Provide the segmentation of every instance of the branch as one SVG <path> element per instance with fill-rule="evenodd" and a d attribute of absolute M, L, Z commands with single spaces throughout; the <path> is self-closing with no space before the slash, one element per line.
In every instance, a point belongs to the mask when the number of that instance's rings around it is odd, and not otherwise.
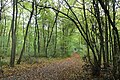
<path fill-rule="evenodd" d="M 28 9 L 23 5 L 19 2 L 18 3 L 19 5 L 26 10 L 30 12 L 32 11 Z"/>

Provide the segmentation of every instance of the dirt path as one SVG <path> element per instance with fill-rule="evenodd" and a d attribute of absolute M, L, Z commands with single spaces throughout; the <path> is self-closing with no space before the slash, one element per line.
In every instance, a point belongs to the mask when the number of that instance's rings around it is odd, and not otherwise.
<path fill-rule="evenodd" d="M 80 76 L 82 64 L 82 60 L 81 62 L 80 57 L 79 55 L 75 53 L 72 57 L 68 58 L 65 59 L 60 61 L 54 62 L 46 66 L 41 68 L 37 67 L 35 68 L 31 68 L 31 69 L 26 71 L 21 74 L 17 75 L 13 74 L 15 75 L 9 77 L 9 79 L 7 78 L 5 79 L 7 80 L 7 79 L 10 80 L 80 80 Z"/>

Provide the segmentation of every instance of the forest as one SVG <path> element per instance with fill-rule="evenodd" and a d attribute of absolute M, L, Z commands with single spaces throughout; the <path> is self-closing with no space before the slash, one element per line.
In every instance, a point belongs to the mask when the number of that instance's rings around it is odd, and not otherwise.
<path fill-rule="evenodd" d="M 0 80 L 120 80 L 120 0 L 0 0 Z"/>

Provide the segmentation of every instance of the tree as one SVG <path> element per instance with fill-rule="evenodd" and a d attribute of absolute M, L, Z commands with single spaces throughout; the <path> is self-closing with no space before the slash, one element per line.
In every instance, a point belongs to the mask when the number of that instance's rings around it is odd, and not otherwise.
<path fill-rule="evenodd" d="M 114 37 L 114 51 L 118 51 L 115 49 L 119 48 L 119 36 L 117 28 L 116 28 L 114 23 L 112 21 L 110 16 L 109 9 L 108 11 L 106 6 L 109 4 L 109 3 L 98 0 L 93 0 L 92 3 L 93 3 L 92 8 L 93 6 L 92 10 L 94 10 L 94 12 L 90 11 L 88 11 L 90 10 L 85 8 L 85 1 L 83 1 L 84 5 L 83 3 L 84 14 L 83 19 L 85 19 L 85 25 L 84 23 L 83 25 L 82 25 L 80 20 L 79 20 L 77 12 L 76 13 L 75 8 L 81 9 L 80 7 L 76 7 L 76 6 L 70 4 L 69 1 L 64 0 L 64 1 L 66 4 L 67 8 L 65 7 L 68 12 L 66 13 L 61 10 L 59 10 L 52 6 L 43 6 L 39 5 L 39 7 L 44 9 L 45 8 L 49 8 L 54 10 L 57 11 L 70 19 L 75 25 L 84 39 L 87 43 L 87 44 L 91 50 L 93 54 L 94 60 L 94 62 L 90 64 L 93 66 L 93 74 L 98 76 L 99 74 L 100 76 L 101 65 L 104 64 L 104 68 L 107 68 L 107 65 L 109 65 L 109 57 L 106 56 L 109 56 L 108 48 L 108 44 L 112 45 L 111 44 L 111 42 L 108 42 L 108 36 L 111 32 L 110 27 L 109 30 L 110 32 L 109 32 L 108 31 L 107 22 L 108 22 L 112 25 L 115 36 Z M 90 27 L 87 28 L 87 27 L 87 23 L 88 23 L 86 18 L 86 14 L 85 12 L 86 10 L 91 13 L 94 17 L 93 16 L 94 22 L 92 21 L 89 22 L 91 22 L 92 29 L 92 31 Z M 105 13 L 105 16 L 101 15 L 101 8 L 103 8 Z M 69 15 L 69 12 L 73 13 L 72 14 L 72 16 Z M 80 4 L 82 4 L 78 1 L 76 1 Z M 84 28 L 84 25 L 86 26 L 86 28 Z M 115 14 L 115 11 L 112 12 Z M 102 63 L 102 59 L 103 57 L 103 61 Z M 117 45 L 115 48 L 116 43 Z M 112 47 L 111 45 L 110 49 Z M 101 6 L 98 5 L 100 4 Z M 91 25 L 88 25 L 88 27 L 89 26 Z M 105 38 L 105 43 L 104 41 Z M 64 5 L 63 3 L 62 5 Z M 92 20 L 92 18 L 90 19 Z M 85 31 L 86 29 L 86 33 Z M 117 44 L 116 42 L 117 40 Z M 112 40 L 112 37 L 111 38 Z"/>
<path fill-rule="evenodd" d="M 30 23 L 34 12 L 34 0 L 32 3 L 32 9 L 28 23 L 26 27 L 26 32 L 25 33 L 23 45 L 20 56 L 17 62 L 17 64 L 20 64 L 23 54 L 23 53 L 25 49 L 25 45 L 27 36 Z"/>
<path fill-rule="evenodd" d="M 16 12 L 16 20 L 15 18 L 15 6 L 17 6 L 17 1 L 18 0 L 13 0 L 13 14 L 11 26 L 12 32 L 12 45 L 11 52 L 10 65 L 12 67 L 14 67 L 15 58 L 16 48 L 16 34 L 17 20 L 17 11 Z M 16 8 L 17 9 L 17 7 Z"/>

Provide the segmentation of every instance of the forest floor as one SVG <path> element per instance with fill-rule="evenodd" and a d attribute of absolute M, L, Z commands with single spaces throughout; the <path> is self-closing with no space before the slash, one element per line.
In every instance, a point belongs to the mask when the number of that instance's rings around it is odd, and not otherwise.
<path fill-rule="evenodd" d="M 83 80 L 81 79 L 82 67 L 83 64 L 82 60 L 78 54 L 74 53 L 71 57 L 62 59 L 42 59 L 34 63 L 30 64 L 26 64 L 25 62 L 19 65 L 17 65 L 13 68 L 4 67 L 3 70 L 4 70 L 4 74 L 0 76 L 1 78 L 0 80 Z"/>

